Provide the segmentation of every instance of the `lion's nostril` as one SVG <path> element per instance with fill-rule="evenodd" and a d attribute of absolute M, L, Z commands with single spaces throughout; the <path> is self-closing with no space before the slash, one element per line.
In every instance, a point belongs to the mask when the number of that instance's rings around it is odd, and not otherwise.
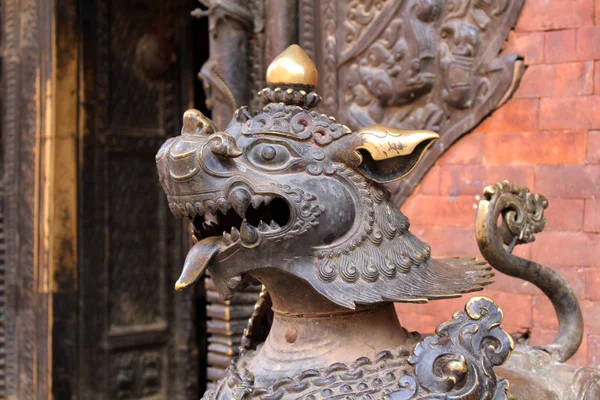
<path fill-rule="evenodd" d="M 219 157 L 224 158 L 234 158 L 239 157 L 243 153 L 241 149 L 238 148 L 234 137 L 229 134 L 225 132 L 219 132 L 211 135 L 210 142 L 210 148 L 213 153 Z"/>

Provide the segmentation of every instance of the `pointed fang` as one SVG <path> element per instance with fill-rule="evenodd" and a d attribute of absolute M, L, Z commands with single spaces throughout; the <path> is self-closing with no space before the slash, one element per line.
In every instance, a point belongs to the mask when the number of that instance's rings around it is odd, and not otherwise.
<path fill-rule="evenodd" d="M 206 208 L 211 214 L 215 215 L 218 209 L 217 204 L 213 201 L 211 200 L 207 200 L 205 203 Z"/>
<path fill-rule="evenodd" d="M 247 246 L 254 246 L 258 244 L 260 240 L 260 236 L 257 228 L 253 226 L 244 220 L 241 225 L 240 236 L 242 243 Z"/>
<path fill-rule="evenodd" d="M 251 202 L 254 208 L 257 209 L 259 208 L 263 201 L 263 200 L 262 196 L 258 195 L 255 195 L 251 197 Z"/>
<path fill-rule="evenodd" d="M 203 216 L 204 215 L 206 210 L 205 211 L 205 206 L 200 202 L 195 202 L 194 205 L 199 216 Z"/>
<path fill-rule="evenodd" d="M 222 214 L 226 215 L 228 210 L 230 207 L 228 201 L 223 198 L 219 198 L 217 201 L 217 206 L 219 210 L 220 210 Z"/>
<path fill-rule="evenodd" d="M 247 190 L 241 188 L 237 188 L 230 193 L 229 197 L 229 201 L 232 207 L 240 217 L 245 218 L 246 211 L 250 204 L 251 200 L 251 196 Z"/>
<path fill-rule="evenodd" d="M 267 230 L 268 230 L 269 226 L 263 221 L 261 220 L 258 225 L 258 230 L 263 232 Z"/>
<path fill-rule="evenodd" d="M 273 196 L 268 195 L 264 195 L 262 196 L 263 200 L 263 204 L 266 206 L 269 205 L 272 200 L 273 200 Z"/>
<path fill-rule="evenodd" d="M 240 233 L 236 227 L 232 227 L 231 230 L 231 237 L 234 242 L 240 239 Z"/>

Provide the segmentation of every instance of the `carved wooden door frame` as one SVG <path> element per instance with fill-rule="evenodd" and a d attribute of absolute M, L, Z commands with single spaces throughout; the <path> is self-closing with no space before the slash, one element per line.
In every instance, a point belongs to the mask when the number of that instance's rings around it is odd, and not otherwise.
<path fill-rule="evenodd" d="M 3 0 L 0 4 L 2 58 L 1 83 L 1 178 L 0 203 L 5 244 L 0 237 L 0 399 L 85 398 L 116 398 L 107 378 L 112 361 L 105 355 L 117 352 L 119 348 L 152 345 L 161 334 L 167 354 L 161 367 L 151 356 L 139 358 L 148 365 L 135 372 L 153 388 L 159 373 L 162 385 L 158 393 L 169 398 L 196 398 L 199 394 L 194 329 L 196 313 L 191 304 L 191 293 L 175 295 L 171 288 L 182 262 L 185 228 L 172 220 L 148 246 L 163 246 L 167 264 L 164 273 L 165 324 L 148 324 L 146 331 L 107 336 L 103 325 L 93 341 L 90 326 L 83 329 L 94 311 L 94 301 L 104 305 L 106 298 L 91 296 L 94 276 L 81 279 L 90 258 L 90 248 L 99 245 L 98 237 L 105 233 L 96 213 L 89 209 L 89 183 L 93 177 L 82 172 L 84 164 L 94 162 L 85 146 L 95 146 L 99 158 L 105 157 L 109 145 L 116 151 L 138 151 L 140 142 L 148 147 L 142 158 L 148 163 L 148 176 L 155 176 L 154 154 L 166 136 L 177 134 L 181 110 L 192 106 L 194 81 L 190 54 L 193 50 L 178 41 L 174 51 L 179 63 L 187 65 L 190 74 L 186 82 L 171 84 L 173 93 L 168 111 L 174 113 L 154 139 L 142 140 L 129 134 L 111 141 L 110 135 L 89 135 L 90 130 L 97 131 L 108 92 L 102 92 L 107 64 L 95 64 L 107 58 L 106 47 L 89 47 L 94 40 L 106 40 L 111 25 L 89 24 L 96 14 L 114 12 L 107 7 L 108 0 Z M 192 0 L 177 11 L 180 16 L 164 22 L 173 31 L 189 36 L 189 11 L 196 3 Z M 90 360 L 104 357 L 98 370 L 92 371 Z M 153 207 L 155 213 L 167 215 L 168 207 Z M 157 199 L 161 198 L 159 188 L 147 189 Z M 172 246 L 165 247 L 164 235 L 169 235 Z M 99 387 L 98 393 L 88 386 L 94 380 Z M 157 17 L 171 18 L 173 14 L 168 10 Z M 182 72 L 172 69 L 167 73 L 177 75 Z M 98 224 L 100 233 L 89 228 Z M 150 70 L 156 65 L 150 56 Z M 161 332 L 151 331 L 157 325 Z"/>
<path fill-rule="evenodd" d="M 4 286 L 0 294 L 5 312 L 2 316 L 4 330 L 0 334 L 0 357 L 5 369 L 0 371 L 0 398 L 12 398 L 25 399 L 42 398 L 49 392 L 51 385 L 50 334 L 52 319 L 52 292 L 57 243 L 51 235 L 55 220 L 55 204 L 48 199 L 57 188 L 52 169 L 58 156 L 54 147 L 58 132 L 54 127 L 55 117 L 52 98 L 54 84 L 68 84 L 64 80 L 60 83 L 54 82 L 52 65 L 56 61 L 52 39 L 53 20 L 47 2 L 32 0 L 7 0 L 2 2 L 2 105 L 3 203 L 5 243 L 5 264 L 1 266 Z M 69 238 L 65 238 L 66 248 L 72 248 Z M 69 235 L 67 228 L 61 233 Z"/>

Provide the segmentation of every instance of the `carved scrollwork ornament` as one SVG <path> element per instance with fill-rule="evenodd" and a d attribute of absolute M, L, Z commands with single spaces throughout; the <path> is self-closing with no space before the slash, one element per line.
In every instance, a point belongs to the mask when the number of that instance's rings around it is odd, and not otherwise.
<path fill-rule="evenodd" d="M 488 297 L 474 297 L 467 302 L 464 312 L 455 313 L 452 319 L 438 326 L 434 335 L 426 338 L 416 346 L 408 362 L 415 366 L 415 376 L 418 383 L 425 393 L 419 399 L 451 398 L 465 400 L 473 400 L 486 398 L 495 399 L 509 398 L 507 382 L 499 383 L 492 367 L 504 364 L 516 345 L 510 335 L 499 327 L 503 317 L 502 310 Z M 499 397 L 502 393 L 505 397 Z"/>
<path fill-rule="evenodd" d="M 523 244 L 532 242 L 536 239 L 534 235 L 540 232 L 544 229 L 546 222 L 544 215 L 544 211 L 548 206 L 548 202 L 545 196 L 530 192 L 527 188 L 518 186 L 508 181 L 503 181 L 486 187 L 483 192 L 486 200 L 500 204 L 503 209 L 501 214 L 503 218 L 503 236 L 506 245 L 511 245 L 516 238 L 516 244 Z"/>

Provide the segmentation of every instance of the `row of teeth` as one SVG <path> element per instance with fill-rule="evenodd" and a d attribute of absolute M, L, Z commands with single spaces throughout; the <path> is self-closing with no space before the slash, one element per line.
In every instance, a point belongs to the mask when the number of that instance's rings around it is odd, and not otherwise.
<path fill-rule="evenodd" d="M 264 233 L 279 230 L 280 226 L 274 221 L 268 224 L 261 220 L 256 228 L 245 220 L 241 223 L 240 231 L 236 227 L 232 227 L 230 233 L 226 232 L 223 232 L 222 237 L 225 244 L 229 245 L 234 243 L 241 239 L 242 243 L 249 245 L 256 244 L 260 238 L 258 232 Z"/>
<path fill-rule="evenodd" d="M 215 215 L 218 210 L 225 215 L 232 208 L 241 218 L 245 218 L 246 212 L 250 204 L 257 210 L 262 204 L 267 205 L 272 201 L 273 196 L 265 195 L 251 195 L 247 190 L 241 189 L 235 189 L 229 194 L 228 199 L 221 197 L 216 200 L 197 201 L 193 203 L 189 202 L 183 203 L 170 202 L 169 206 L 173 214 L 177 217 L 184 217 L 193 218 L 197 216 L 203 216 L 206 212 Z"/>

